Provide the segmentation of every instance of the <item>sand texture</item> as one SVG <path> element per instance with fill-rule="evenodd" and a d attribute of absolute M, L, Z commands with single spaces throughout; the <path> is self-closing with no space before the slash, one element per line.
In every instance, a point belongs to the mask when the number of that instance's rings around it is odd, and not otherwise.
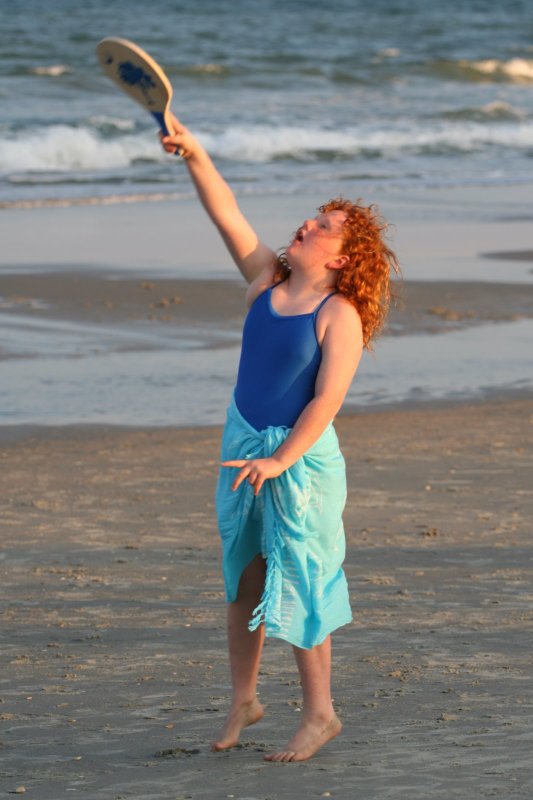
<path fill-rule="evenodd" d="M 177 326 L 196 326 L 204 331 L 208 327 L 240 332 L 245 311 L 245 297 L 246 285 L 243 279 L 220 279 L 204 280 L 150 277 L 148 269 L 145 276 L 128 277 L 112 271 L 103 275 L 97 272 L 75 270 L 56 273 L 0 275 L 0 312 L 38 318 L 112 324 L 135 324 L 141 322 L 167 323 Z M 468 281 L 432 281 L 410 280 L 395 285 L 395 297 L 385 332 L 398 335 L 417 332 L 439 333 L 488 322 L 506 322 L 533 317 L 533 284 L 514 284 Z"/>
<path fill-rule="evenodd" d="M 354 800 L 455 800 L 466 798 L 532 798 L 532 636 L 533 398 L 344 416 L 336 424 L 347 462 L 350 491 L 345 519 L 348 547 L 346 564 L 355 622 L 334 634 L 333 696 L 345 731 L 309 762 L 297 764 L 269 764 L 262 755 L 283 744 L 298 723 L 301 693 L 289 646 L 271 639 L 266 643 L 260 679 L 260 695 L 268 710 L 263 721 L 246 731 L 240 746 L 227 753 L 210 754 L 208 745 L 221 724 L 228 701 L 224 600 L 213 501 L 220 432 L 219 428 L 138 430 L 94 428 L 24 429 L 3 438 L 1 480 L 2 544 L 0 582 L 2 588 L 1 747 L 0 788 L 43 800 L 80 796 L 97 800 L 184 798 L 270 800 L 332 796 Z"/>

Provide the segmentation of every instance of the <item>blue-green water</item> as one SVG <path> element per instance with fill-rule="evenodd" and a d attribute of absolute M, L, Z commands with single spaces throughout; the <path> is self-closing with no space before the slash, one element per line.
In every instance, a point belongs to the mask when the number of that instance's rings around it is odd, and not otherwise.
<path fill-rule="evenodd" d="M 24 0 L 2 0 L 0 7 L 0 201 L 3 205 L 135 195 L 187 195 L 191 189 L 184 171 L 170 170 L 156 139 L 151 118 L 118 91 L 99 71 L 94 51 L 98 40 L 111 34 L 136 40 L 165 67 L 174 86 L 174 110 L 198 133 L 238 192 L 255 194 L 341 191 L 347 195 L 389 186 L 491 184 L 533 182 L 533 16 L 530 3 L 450 0 L 438 5 L 422 0 L 335 0 L 327 4 L 313 0 L 234 0 L 230 3 L 195 0 L 112 0 Z"/>

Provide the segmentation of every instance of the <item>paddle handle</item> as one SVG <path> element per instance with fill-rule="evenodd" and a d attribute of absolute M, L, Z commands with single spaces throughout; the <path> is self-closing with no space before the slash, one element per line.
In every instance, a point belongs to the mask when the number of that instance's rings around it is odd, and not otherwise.
<path fill-rule="evenodd" d="M 164 114 L 161 112 L 150 111 L 156 120 L 164 136 L 170 136 L 171 134 L 167 126 L 165 121 Z M 173 153 L 180 158 L 182 154 L 179 148 Z"/>

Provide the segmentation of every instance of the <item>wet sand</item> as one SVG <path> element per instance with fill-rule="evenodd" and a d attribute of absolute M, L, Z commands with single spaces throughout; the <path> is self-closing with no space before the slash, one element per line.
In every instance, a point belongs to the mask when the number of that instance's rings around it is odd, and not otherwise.
<path fill-rule="evenodd" d="M 210 754 L 208 744 L 222 722 L 228 701 L 224 600 L 213 501 L 220 432 L 219 428 L 138 430 L 92 427 L 23 429 L 1 445 L 2 552 L 0 558 L 2 595 L 1 746 L 0 787 L 43 800 L 80 796 L 102 800 L 125 798 L 240 798 L 335 797 L 362 800 L 426 800 L 430 798 L 530 798 L 533 790 L 531 709 L 533 701 L 532 625 L 533 398 L 343 416 L 336 423 L 348 469 L 350 492 L 345 518 L 348 545 L 346 565 L 355 621 L 334 634 L 333 697 L 345 731 L 309 762 L 297 764 L 268 764 L 262 755 L 283 744 L 300 719 L 300 689 L 289 646 L 271 639 L 266 643 L 260 679 L 260 697 L 268 705 L 265 719 L 245 732 L 241 746 L 227 753 Z"/>
<path fill-rule="evenodd" d="M 214 279 L 208 280 L 155 278 L 148 275 L 131 278 L 112 271 L 103 275 L 98 272 L 69 271 L 62 273 L 0 275 L 0 313 L 23 315 L 33 318 L 54 319 L 123 325 L 141 322 L 165 323 L 169 325 L 240 331 L 245 311 L 245 280 Z M 393 303 L 386 330 L 387 334 L 436 333 L 460 329 L 486 322 L 504 322 L 533 317 L 533 284 L 514 284 L 468 281 L 430 281 L 410 280 L 396 285 L 397 302 Z"/>
<path fill-rule="evenodd" d="M 533 262 L 533 250 L 518 250 L 514 251 L 492 252 L 481 254 L 486 258 L 491 258 L 499 260 L 522 261 L 529 262 Z"/>

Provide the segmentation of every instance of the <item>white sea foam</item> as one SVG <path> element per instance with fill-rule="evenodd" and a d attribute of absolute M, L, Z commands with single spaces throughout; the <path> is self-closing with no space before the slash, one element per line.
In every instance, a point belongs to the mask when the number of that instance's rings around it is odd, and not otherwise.
<path fill-rule="evenodd" d="M 375 151 L 385 156 L 408 151 L 415 152 L 430 149 L 469 151 L 488 145 L 502 145 L 518 148 L 529 148 L 533 139 L 533 123 L 501 123 L 490 126 L 473 122 L 460 122 L 421 126 L 416 125 L 384 130 L 373 130 L 369 128 L 349 129 L 338 131 L 320 129 L 288 127 L 273 128 L 260 126 L 242 128 L 234 127 L 221 134 L 209 134 L 202 137 L 205 145 L 213 155 L 228 159 L 261 162 L 288 157 L 304 160 L 313 157 L 318 158 L 322 155 L 348 156 L 370 151 Z"/>
<path fill-rule="evenodd" d="M 372 63 L 376 63 L 377 64 L 381 63 L 387 59 L 392 59 L 396 58 L 400 56 L 401 52 L 398 48 L 384 48 L 377 53 L 372 59 Z"/>
<path fill-rule="evenodd" d="M 339 130 L 307 127 L 233 126 L 219 133 L 198 133 L 199 138 L 213 156 L 237 162 L 264 163 L 275 160 L 330 161 L 334 159 L 356 157 L 360 154 L 371 152 L 382 157 L 395 157 L 404 153 L 410 154 L 453 151 L 468 152 L 491 146 L 503 146 L 520 150 L 530 148 L 533 140 L 533 121 L 496 121 L 492 124 L 462 119 L 441 121 L 429 124 L 412 123 L 378 130 L 369 126 Z M 17 178 L 17 173 L 88 171 L 126 169 L 138 159 L 162 163 L 168 158 L 159 147 L 153 132 L 119 135 L 112 139 L 103 138 L 94 128 L 56 125 L 24 132 L 16 138 L 0 135 L 0 172 Z"/>
<path fill-rule="evenodd" d="M 61 64 L 57 65 L 39 66 L 29 69 L 30 74 L 41 76 L 58 77 L 64 74 L 71 72 L 71 68 L 67 65 Z"/>
<path fill-rule="evenodd" d="M 458 62 L 460 66 L 468 69 L 472 69 L 488 77 L 515 82 L 533 82 L 533 59 L 528 59 L 515 57 L 507 61 L 503 61 L 495 59 L 490 59 L 475 61 L 461 60 Z"/>
<path fill-rule="evenodd" d="M 311 153 L 330 152 L 348 153 L 357 152 L 361 145 L 360 138 L 351 131 L 335 131 L 306 127 L 291 127 L 285 126 L 277 127 L 259 126 L 234 126 L 219 134 L 205 134 L 201 138 L 207 149 L 215 155 L 232 160 L 263 162 L 282 157 L 304 158 Z"/>
<path fill-rule="evenodd" d="M 504 118 L 511 119 L 523 119 L 525 115 L 521 110 L 514 107 L 510 104 L 504 101 L 495 100 L 486 104 L 479 110 L 488 117 L 496 119 Z"/>
<path fill-rule="evenodd" d="M 190 71 L 195 73 L 206 74 L 210 75 L 211 74 L 221 75 L 227 72 L 227 68 L 220 64 L 212 63 L 206 63 L 204 64 L 198 64 L 191 67 Z"/>
<path fill-rule="evenodd" d="M 112 117 L 104 115 L 95 115 L 88 118 L 91 125 L 98 129 L 114 129 L 120 131 L 132 131 L 135 127 L 135 122 L 130 118 L 124 118 Z"/>
<path fill-rule="evenodd" d="M 504 101 L 495 100 L 478 107 L 467 107 L 446 111 L 442 111 L 437 115 L 447 119 L 458 120 L 468 120 L 488 123 L 508 121 L 521 121 L 526 119 L 527 115 L 521 110 Z"/>
<path fill-rule="evenodd" d="M 70 198 L 47 198 L 27 200 L 0 201 L 0 209 L 15 209 L 26 210 L 38 208 L 66 208 L 78 206 L 91 206 L 131 204 L 140 203 L 164 202 L 181 199 L 187 199 L 194 196 L 192 192 L 171 192 L 167 193 L 159 192 L 157 193 L 145 193 L 123 194 Z"/>
<path fill-rule="evenodd" d="M 142 158 L 153 160 L 163 160 L 165 156 L 155 142 L 153 135 L 145 134 L 125 136 L 112 140 L 103 139 L 94 131 L 85 127 L 75 128 L 64 125 L 55 125 L 47 128 L 37 129 L 20 134 L 17 138 L 0 138 L 0 171 L 6 173 L 17 171 L 54 171 L 67 172 L 73 170 L 97 170 L 128 167 L 134 160 Z"/>

